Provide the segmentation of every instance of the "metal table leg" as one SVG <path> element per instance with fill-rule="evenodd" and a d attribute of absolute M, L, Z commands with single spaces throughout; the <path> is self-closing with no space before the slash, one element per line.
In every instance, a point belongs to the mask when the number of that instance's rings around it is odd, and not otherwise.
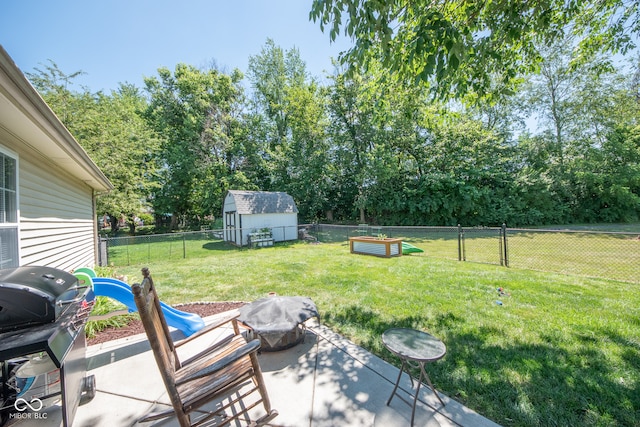
<path fill-rule="evenodd" d="M 444 408 L 445 404 L 440 397 L 437 392 L 424 368 L 424 363 L 420 363 L 421 376 L 424 376 L 426 379 L 428 384 L 431 388 L 433 392 L 436 396 Z"/>
<path fill-rule="evenodd" d="M 387 402 L 387 405 L 388 407 L 392 399 L 395 394 L 399 384 L 404 368 L 405 364 L 405 360 L 403 358 L 401 368 L 398 375 L 397 380 L 395 384 L 394 388 Z"/>
<path fill-rule="evenodd" d="M 419 368 L 420 372 L 414 396 L 413 397 L 413 402 L 410 402 L 399 395 L 397 397 L 404 401 L 412 407 L 411 426 L 413 426 L 418 398 L 423 378 L 424 377 L 441 404 L 445 407 L 445 404 L 437 393 L 424 367 L 425 363 L 429 363 L 440 359 L 446 355 L 446 347 L 443 342 L 431 335 L 425 332 L 407 328 L 391 328 L 382 333 L 382 342 L 389 351 L 399 357 L 402 361 L 402 365 L 395 385 L 392 393 L 387 402 L 388 406 L 397 391 L 402 373 L 406 365 L 416 368 Z M 407 367 L 407 373 L 411 380 L 411 388 L 413 388 L 413 379 Z"/>
<path fill-rule="evenodd" d="M 399 395 L 397 396 L 406 403 L 412 406 L 411 420 L 410 425 L 413 427 L 416 409 L 419 393 L 423 378 L 425 379 L 444 408 L 445 405 L 435 389 L 424 367 L 425 362 L 418 362 L 417 364 L 420 370 L 420 373 L 414 396 L 413 403 L 409 402 Z M 405 371 L 405 366 L 412 366 L 404 359 L 402 359 L 402 364 L 393 390 L 387 402 L 388 407 L 396 393 L 403 371 Z M 413 379 L 407 367 L 406 372 L 411 381 L 411 385 L 413 388 Z"/>

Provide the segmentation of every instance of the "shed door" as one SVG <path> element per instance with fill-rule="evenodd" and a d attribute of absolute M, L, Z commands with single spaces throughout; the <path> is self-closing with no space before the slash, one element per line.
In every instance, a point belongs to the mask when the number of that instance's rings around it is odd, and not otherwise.
<path fill-rule="evenodd" d="M 236 243 L 236 224 L 235 220 L 236 216 L 236 211 L 230 212 L 225 212 L 225 241 L 229 241 L 235 243 Z"/>

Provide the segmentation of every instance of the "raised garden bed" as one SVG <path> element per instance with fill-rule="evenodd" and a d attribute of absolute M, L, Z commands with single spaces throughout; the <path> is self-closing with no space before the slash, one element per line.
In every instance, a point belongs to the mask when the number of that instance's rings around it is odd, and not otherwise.
<path fill-rule="evenodd" d="M 361 236 L 359 237 L 350 237 L 349 240 L 351 253 L 372 255 L 376 256 L 385 257 L 402 256 L 402 240 L 397 238 L 380 238 L 368 236 Z"/>

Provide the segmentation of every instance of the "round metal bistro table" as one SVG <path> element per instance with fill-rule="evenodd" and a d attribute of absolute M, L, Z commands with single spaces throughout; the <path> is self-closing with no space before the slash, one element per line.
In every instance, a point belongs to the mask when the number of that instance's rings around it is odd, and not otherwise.
<path fill-rule="evenodd" d="M 446 347 L 443 342 L 429 334 L 421 331 L 407 328 L 393 328 L 386 331 L 382 335 L 382 341 L 386 348 L 401 359 L 402 363 L 398 377 L 392 393 L 387 402 L 387 407 L 396 393 L 402 375 L 403 369 L 409 376 L 413 388 L 413 379 L 408 369 L 409 366 L 419 368 L 420 374 L 416 388 L 413 404 L 405 400 L 402 396 L 398 395 L 400 399 L 412 406 L 411 426 L 413 426 L 415 411 L 421 384 L 424 377 L 442 405 L 446 406 L 436 391 L 424 367 L 425 364 L 431 362 L 441 359 L 446 353 Z"/>

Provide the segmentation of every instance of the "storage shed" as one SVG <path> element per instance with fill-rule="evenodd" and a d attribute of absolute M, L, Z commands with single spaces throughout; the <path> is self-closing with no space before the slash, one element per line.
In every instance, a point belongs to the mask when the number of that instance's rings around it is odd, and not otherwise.
<path fill-rule="evenodd" d="M 292 197 L 284 192 L 249 191 L 235 190 L 229 190 L 225 196 L 223 209 L 224 235 L 224 240 L 239 246 L 251 245 L 256 246 L 267 246 L 275 242 L 293 240 L 297 240 L 298 210 Z"/>

